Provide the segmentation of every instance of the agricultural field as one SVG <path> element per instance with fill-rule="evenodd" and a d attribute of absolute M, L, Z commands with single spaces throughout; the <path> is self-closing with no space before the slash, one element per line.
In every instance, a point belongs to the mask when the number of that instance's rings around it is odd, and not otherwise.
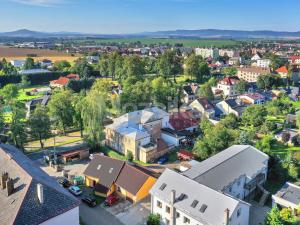
<path fill-rule="evenodd" d="M 21 59 L 26 59 L 30 54 L 36 55 L 36 57 L 32 57 L 37 61 L 41 61 L 44 59 L 48 59 L 53 61 L 53 62 L 57 61 L 66 60 L 70 62 L 72 62 L 76 60 L 79 56 L 73 56 L 64 52 L 57 51 L 53 50 L 37 49 L 17 48 L 10 47 L 0 46 L 0 59 L 5 58 L 6 58 L 7 61 Z"/>
<path fill-rule="evenodd" d="M 80 44 L 86 43 L 85 42 L 97 44 L 109 44 L 113 43 L 122 44 L 127 44 L 139 42 L 146 45 L 163 44 L 172 44 L 170 45 L 178 44 L 182 44 L 186 47 L 232 47 L 242 43 L 240 41 L 230 40 L 222 40 L 216 39 L 218 40 L 196 39 L 184 39 L 162 38 L 120 38 L 116 39 L 112 38 L 113 39 L 95 39 L 91 40 L 79 39 L 74 42 L 76 42 Z"/>

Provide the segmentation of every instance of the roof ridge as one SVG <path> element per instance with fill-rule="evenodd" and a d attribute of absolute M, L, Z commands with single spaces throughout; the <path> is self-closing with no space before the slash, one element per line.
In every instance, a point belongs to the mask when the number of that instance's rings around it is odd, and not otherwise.
<path fill-rule="evenodd" d="M 221 163 L 219 163 L 216 165 L 207 170 L 203 173 L 198 176 L 197 177 L 201 176 L 205 174 L 213 169 L 217 167 L 225 162 L 226 162 L 242 152 L 252 146 L 248 145 L 244 145 L 246 146 L 247 146 L 247 147 L 231 156 L 232 157 L 228 157 L 225 161 L 224 159 Z M 215 155 L 211 157 L 213 157 L 222 152 L 221 150 L 221 152 L 220 152 Z M 224 150 L 223 151 L 226 151 L 228 148 Z M 239 146 L 237 145 L 232 145 L 235 146 Z M 201 162 L 207 161 L 205 160 Z M 233 146 L 229 147 L 230 148 Z M 209 157 L 208 159 L 210 159 Z"/>

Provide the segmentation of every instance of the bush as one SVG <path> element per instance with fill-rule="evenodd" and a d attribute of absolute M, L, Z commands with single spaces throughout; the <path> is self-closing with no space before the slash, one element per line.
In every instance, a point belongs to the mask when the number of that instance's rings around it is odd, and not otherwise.
<path fill-rule="evenodd" d="M 157 214 L 150 214 L 147 219 L 147 225 L 160 225 L 160 216 Z"/>
<path fill-rule="evenodd" d="M 134 157 L 133 156 L 132 152 L 130 151 L 129 150 L 126 154 L 126 160 L 130 162 L 132 162 Z"/>

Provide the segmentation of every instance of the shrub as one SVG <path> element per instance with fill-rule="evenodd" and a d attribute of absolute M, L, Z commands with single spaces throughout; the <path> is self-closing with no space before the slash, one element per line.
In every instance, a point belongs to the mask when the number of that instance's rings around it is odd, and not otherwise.
<path fill-rule="evenodd" d="M 131 151 L 128 151 L 126 154 L 126 160 L 130 162 L 134 161 L 133 160 L 133 155 Z"/>
<path fill-rule="evenodd" d="M 150 214 L 147 219 L 147 225 L 160 225 L 160 216 L 157 214 Z"/>

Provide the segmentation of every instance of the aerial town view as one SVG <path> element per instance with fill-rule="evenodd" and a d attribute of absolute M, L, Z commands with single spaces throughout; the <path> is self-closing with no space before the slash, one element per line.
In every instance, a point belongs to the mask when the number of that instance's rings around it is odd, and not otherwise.
<path fill-rule="evenodd" d="M 0 225 L 300 225 L 300 1 L 292 0 L 247 0 L 89 0 L 0 0 Z"/>

